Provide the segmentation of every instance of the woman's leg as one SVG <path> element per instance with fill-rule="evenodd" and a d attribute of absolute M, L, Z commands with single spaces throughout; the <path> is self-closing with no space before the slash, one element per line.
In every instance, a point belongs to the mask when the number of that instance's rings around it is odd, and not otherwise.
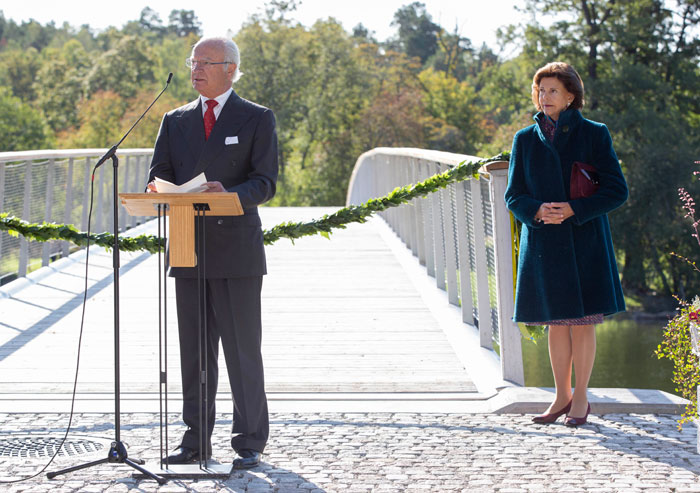
<path fill-rule="evenodd" d="M 587 325 L 583 326 L 572 326 L 571 331 L 572 337 L 573 359 L 576 380 L 575 391 L 569 415 L 575 417 L 582 417 L 586 415 L 588 402 L 587 393 L 588 386 L 595 358 L 596 348 L 596 344 L 595 325 Z"/>
<path fill-rule="evenodd" d="M 545 413 L 549 413 L 558 412 L 568 404 L 571 400 L 572 353 L 572 340 L 569 326 L 559 325 L 550 325 L 548 334 L 550 361 L 555 382 L 556 394 L 555 399 Z"/>

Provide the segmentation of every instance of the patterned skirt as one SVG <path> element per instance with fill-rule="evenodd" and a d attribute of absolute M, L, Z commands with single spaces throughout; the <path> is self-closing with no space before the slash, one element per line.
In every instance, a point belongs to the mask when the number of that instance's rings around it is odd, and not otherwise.
<path fill-rule="evenodd" d="M 599 324 L 603 323 L 603 314 L 594 314 L 578 318 L 568 319 L 554 320 L 543 322 L 529 322 L 528 325 L 592 325 Z"/>

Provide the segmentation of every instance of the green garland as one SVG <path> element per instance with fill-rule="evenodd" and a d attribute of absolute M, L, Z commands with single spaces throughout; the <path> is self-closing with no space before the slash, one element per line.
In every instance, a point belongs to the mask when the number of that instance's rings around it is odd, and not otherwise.
<path fill-rule="evenodd" d="M 264 243 L 269 246 L 282 238 L 293 240 L 303 237 L 319 234 L 328 238 L 333 229 L 344 229 L 349 223 L 364 223 L 374 213 L 404 204 L 415 198 L 424 197 L 451 184 L 479 176 L 479 170 L 482 166 L 491 162 L 509 160 L 509 153 L 505 152 L 493 157 L 472 162 L 464 161 L 442 173 L 434 175 L 419 183 L 396 188 L 386 196 L 369 200 L 363 204 L 346 207 L 313 221 L 305 222 L 288 222 L 279 224 L 264 232 Z M 0 230 L 6 230 L 11 235 L 16 236 L 21 235 L 30 240 L 37 241 L 64 240 L 69 241 L 79 246 L 87 246 L 88 233 L 80 232 L 72 225 L 49 223 L 33 224 L 12 216 L 7 213 L 0 213 Z M 152 235 L 140 235 L 133 237 L 119 236 L 119 250 L 132 252 L 144 250 L 156 254 L 163 245 L 162 239 Z M 115 240 L 111 233 L 90 234 L 91 243 L 111 250 Z M 526 326 L 522 333 L 534 341 L 543 335 L 542 327 Z"/>
<path fill-rule="evenodd" d="M 384 197 L 371 199 L 360 205 L 349 206 L 319 219 L 307 222 L 293 222 L 281 223 L 264 232 L 264 244 L 269 245 L 282 238 L 293 240 L 306 236 L 318 234 L 328 238 L 333 229 L 344 229 L 348 223 L 364 223 L 373 214 L 408 202 L 415 198 L 423 197 L 450 184 L 472 178 L 478 178 L 478 171 L 485 164 L 496 161 L 508 160 L 509 154 L 503 153 L 493 157 L 473 162 L 464 161 L 444 172 L 432 176 L 422 182 L 397 188 Z M 73 225 L 58 224 L 45 222 L 38 224 L 28 222 L 5 213 L 0 213 L 0 230 L 5 230 L 12 236 L 22 235 L 29 240 L 38 241 L 62 240 L 69 241 L 79 246 L 87 246 L 88 233 L 78 231 Z M 140 235 L 135 237 L 119 236 L 119 250 L 132 252 L 144 250 L 156 254 L 162 245 L 162 239 L 152 235 Z M 90 243 L 109 249 L 114 245 L 114 238 L 111 233 L 90 234 Z"/>
<path fill-rule="evenodd" d="M 53 240 L 62 240 L 69 241 L 79 246 L 86 246 L 88 242 L 88 233 L 78 231 L 73 225 L 49 223 L 44 222 L 39 224 L 28 222 L 5 213 L 0 213 L 0 230 L 5 230 L 12 236 L 23 236 L 29 240 L 43 242 Z M 153 253 L 157 253 L 162 243 L 161 239 L 152 235 L 141 235 L 134 237 L 120 236 L 119 241 L 120 250 L 132 252 L 144 250 Z M 90 234 L 90 243 L 110 249 L 114 243 L 114 236 L 109 233 Z"/>

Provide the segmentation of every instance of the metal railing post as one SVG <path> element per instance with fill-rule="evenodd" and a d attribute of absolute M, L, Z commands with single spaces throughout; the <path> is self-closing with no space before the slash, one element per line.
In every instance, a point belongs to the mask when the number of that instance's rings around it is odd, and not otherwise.
<path fill-rule="evenodd" d="M 425 199 L 421 198 L 418 198 L 413 201 L 413 206 L 415 210 L 414 217 L 415 239 L 415 249 L 414 254 L 418 257 L 420 265 L 426 265 L 425 244 L 423 240 L 425 232 L 424 223 L 424 209 Z M 411 178 L 413 184 L 422 181 L 421 174 L 421 164 L 420 160 L 416 160 L 415 164 L 411 169 L 412 173 Z"/>
<path fill-rule="evenodd" d="M 447 286 L 448 299 L 451 304 L 455 305 L 459 305 L 459 296 L 457 286 L 457 252 L 455 242 L 455 229 L 453 209 L 454 205 L 451 195 L 451 191 L 454 185 L 450 185 L 440 191 L 443 208 L 443 225 L 444 237 L 445 267 Z"/>
<path fill-rule="evenodd" d="M 83 195 L 82 206 L 81 229 L 82 231 L 86 231 L 88 228 L 88 218 L 89 212 L 91 176 L 91 172 L 92 168 L 90 158 L 86 157 L 84 166 L 85 170 L 84 172 Z"/>
<path fill-rule="evenodd" d="M 435 260 L 435 277 L 437 287 L 446 291 L 445 266 L 445 240 L 444 224 L 442 218 L 442 209 L 440 193 L 431 193 L 433 230 L 433 240 Z M 431 175 L 442 172 L 439 164 L 436 163 L 431 166 Z"/>
<path fill-rule="evenodd" d="M 477 304 L 478 324 L 480 336 L 480 343 L 482 347 L 493 348 L 493 331 L 490 313 L 489 288 L 488 281 L 488 265 L 486 255 L 486 240 L 482 202 L 481 186 L 479 181 L 475 180 L 471 180 L 469 184 L 471 188 L 471 192 L 473 217 L 476 272 L 477 292 Z"/>
<path fill-rule="evenodd" d="M 5 179 L 5 171 L 6 167 L 4 162 L 0 162 L 0 211 L 4 211 Z M 0 231 L 0 258 L 2 258 L 2 242 L 3 236 Z"/>
<path fill-rule="evenodd" d="M 471 278 L 471 264 L 470 260 L 471 250 L 471 246 L 469 240 L 467 217 L 466 199 L 465 194 L 470 182 L 461 182 L 456 185 L 455 193 L 456 197 L 455 204 L 456 209 L 458 248 L 460 287 L 460 294 L 462 319 L 465 323 L 474 324 L 473 304 Z"/>
<path fill-rule="evenodd" d="M 504 379 L 511 381 L 520 385 L 524 385 L 524 376 L 520 332 L 518 326 L 512 319 L 514 312 L 514 291 L 513 287 L 514 269 L 512 262 L 512 241 L 510 214 L 506 207 L 504 199 L 507 183 L 508 162 L 494 162 L 485 166 L 491 177 L 490 182 L 490 188 L 493 217 L 494 243 L 498 300 L 499 340 L 501 355 L 501 365 Z"/>
<path fill-rule="evenodd" d="M 433 214 L 433 199 L 429 196 L 422 199 L 423 203 L 424 236 L 423 240 L 425 252 L 425 262 L 427 273 L 430 277 L 435 277 L 435 247 L 433 239 L 435 235 L 434 231 Z M 421 181 L 427 179 L 431 174 L 431 163 L 423 161 L 421 165 Z"/>
<path fill-rule="evenodd" d="M 74 158 L 70 157 L 68 161 L 68 167 L 66 181 L 66 196 L 63 220 L 65 224 L 70 224 L 72 219 L 73 201 L 73 178 Z M 69 253 L 70 247 L 70 242 L 62 240 L 61 245 L 62 256 L 66 257 Z"/>
<path fill-rule="evenodd" d="M 55 159 L 50 159 L 48 164 L 45 199 L 45 204 L 44 221 L 48 223 L 52 221 L 52 208 L 54 197 L 54 185 L 55 163 Z M 42 249 L 42 266 L 48 265 L 50 261 L 50 253 L 53 242 L 44 242 Z"/>
<path fill-rule="evenodd" d="M 25 161 L 24 194 L 22 219 L 31 223 L 31 201 L 32 179 L 32 161 L 30 160 Z M 29 253 L 28 242 L 26 238 L 22 236 L 20 240 L 20 249 L 18 273 L 19 277 L 25 277 L 28 271 Z"/>

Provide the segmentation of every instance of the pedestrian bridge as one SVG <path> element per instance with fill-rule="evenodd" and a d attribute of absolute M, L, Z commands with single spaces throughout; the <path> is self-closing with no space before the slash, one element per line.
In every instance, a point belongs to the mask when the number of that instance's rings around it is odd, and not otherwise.
<path fill-rule="evenodd" d="M 263 349 L 266 368 L 266 386 L 272 411 L 380 411 L 451 412 L 536 411 L 549 399 L 549 391 L 524 388 L 519 329 L 510 321 L 513 301 L 513 262 L 510 220 L 501 199 L 505 188 L 505 163 L 493 163 L 475 180 L 460 183 L 361 223 L 333 232 L 330 239 L 309 236 L 292 242 L 283 238 L 267 248 L 269 272 L 263 286 Z M 0 238 L 0 276 L 18 278 L 0 287 L 0 409 L 7 412 L 66 412 L 74 380 L 85 279 L 85 250 L 72 251 L 66 242 L 32 243 L 1 233 Z M 102 150 L 0 153 L 0 209 L 30 221 L 72 222 L 86 229 L 89 169 Z M 121 252 L 120 363 L 122 410 L 129 412 L 158 410 L 158 265 L 156 255 Z M 113 409 L 114 361 L 112 255 L 94 246 L 89 253 L 88 287 L 76 406 L 77 412 L 108 412 Z M 349 187 L 348 203 L 357 204 L 450 168 L 468 156 L 410 149 L 376 149 L 359 158 Z M 594 392 L 593 407 L 658 412 L 678 411 L 682 400 L 657 391 L 599 389 Z M 173 285 L 168 285 L 168 390 L 171 400 L 180 400 L 177 334 Z M 140 191 L 145 179 L 150 150 L 123 151 L 120 191 Z M 110 230 L 110 169 L 102 166 L 98 174 L 93 231 Z M 285 221 L 310 221 L 338 208 L 262 208 L 264 229 Z M 121 210 L 120 227 L 129 234 L 156 233 L 154 221 L 129 217 Z M 220 381 L 219 408 L 231 412 L 225 377 Z M 29 273 L 33 262 L 41 262 L 44 266 Z"/>

